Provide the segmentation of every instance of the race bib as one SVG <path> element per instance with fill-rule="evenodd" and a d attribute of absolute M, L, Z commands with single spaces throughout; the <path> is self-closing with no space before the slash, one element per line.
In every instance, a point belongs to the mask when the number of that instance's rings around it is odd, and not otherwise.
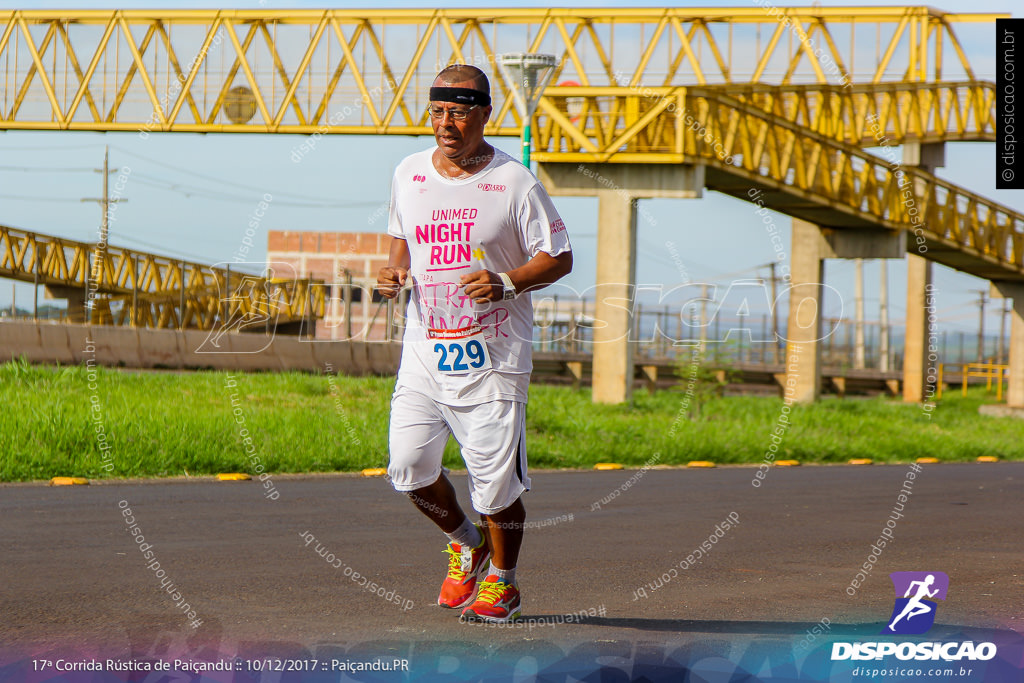
<path fill-rule="evenodd" d="M 436 362 L 437 371 L 442 374 L 462 374 L 491 368 L 491 363 L 482 329 L 478 326 L 457 329 L 428 329 L 428 338 L 433 344 L 433 357 Z"/>

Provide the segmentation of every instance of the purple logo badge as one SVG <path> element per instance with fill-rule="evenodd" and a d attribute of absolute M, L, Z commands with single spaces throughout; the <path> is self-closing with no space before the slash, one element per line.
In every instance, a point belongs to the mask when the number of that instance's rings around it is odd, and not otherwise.
<path fill-rule="evenodd" d="M 895 572 L 889 575 L 893 581 L 896 598 L 893 611 L 886 628 L 880 634 L 900 634 L 907 635 L 922 634 L 928 631 L 934 623 L 937 607 L 935 600 L 945 600 L 949 584 L 949 576 L 942 572 Z"/>

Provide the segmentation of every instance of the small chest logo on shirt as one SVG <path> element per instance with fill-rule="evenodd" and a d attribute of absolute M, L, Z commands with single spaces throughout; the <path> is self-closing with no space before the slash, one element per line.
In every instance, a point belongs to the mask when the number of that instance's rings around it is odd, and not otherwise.
<path fill-rule="evenodd" d="M 424 175 L 417 174 L 413 176 L 413 181 L 416 182 L 425 182 L 426 180 L 426 176 Z"/>
<path fill-rule="evenodd" d="M 477 188 L 486 191 L 505 192 L 507 188 L 503 185 L 484 183 L 478 183 Z"/>

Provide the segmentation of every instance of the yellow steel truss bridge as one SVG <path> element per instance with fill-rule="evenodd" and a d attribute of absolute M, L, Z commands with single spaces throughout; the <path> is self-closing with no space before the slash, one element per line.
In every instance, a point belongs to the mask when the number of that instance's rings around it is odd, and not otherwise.
<path fill-rule="evenodd" d="M 778 8 L 759 0 L 743 8 L 659 8 L 418 10 L 146 10 L 0 11 L 0 129 L 181 132 L 428 134 L 427 90 L 436 70 L 451 62 L 476 63 L 491 75 L 495 103 L 488 134 L 518 135 L 522 121 L 494 64 L 494 55 L 510 51 L 548 52 L 558 56 L 556 74 L 540 101 L 534 125 L 534 160 L 543 163 L 697 164 L 707 187 L 746 198 L 746 188 L 757 187 L 768 207 L 829 227 L 921 232 L 931 258 L 985 278 L 1019 281 L 1024 273 L 1024 216 L 921 170 L 895 164 L 861 150 L 868 145 L 993 140 L 995 136 L 995 86 L 977 77 L 956 29 L 963 24 L 993 21 L 998 15 L 949 14 L 927 7 Z M 113 321 L 152 325 L 205 325 L 215 318 L 213 304 L 202 298 L 212 282 L 169 261 L 158 269 L 155 257 L 142 256 L 138 277 L 127 277 L 128 251 L 104 264 L 106 295 L 123 298 L 120 307 L 100 312 Z M 22 277 L 62 279 L 60 273 L 34 270 L 61 259 L 13 259 L 19 249 L 62 250 L 7 231 L 4 274 Z M 911 217 L 901 195 L 910 187 L 923 224 Z M 310 300 L 309 291 L 294 283 L 296 304 Z M 320 300 L 293 315 L 320 314 Z M 135 295 L 134 315 L 125 316 L 125 299 Z M 71 286 L 86 286 L 80 274 Z"/>
<path fill-rule="evenodd" d="M 291 277 L 270 277 L 231 270 L 230 266 L 216 267 L 108 245 L 104 248 L 88 243 L 34 233 L 0 225 L 0 276 L 45 286 L 60 297 L 76 304 L 69 306 L 70 321 L 159 328 L 258 330 L 278 329 L 300 331 L 303 325 L 323 315 L 325 308 L 325 289 L 322 282 Z"/>

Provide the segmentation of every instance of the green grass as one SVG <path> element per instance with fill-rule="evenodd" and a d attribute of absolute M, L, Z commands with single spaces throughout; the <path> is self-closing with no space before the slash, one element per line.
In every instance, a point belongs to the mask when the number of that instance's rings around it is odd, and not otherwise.
<path fill-rule="evenodd" d="M 295 373 L 234 374 L 222 372 L 168 373 L 133 373 L 99 368 L 34 366 L 16 361 L 0 367 L 0 481 L 26 481 L 67 474 L 93 478 L 214 474 L 227 471 L 257 472 L 257 463 L 270 472 L 350 471 L 386 465 L 389 401 L 394 379 L 329 377 Z M 528 452 L 532 468 L 591 467 L 595 462 L 614 461 L 625 465 L 680 464 L 692 460 L 711 460 L 721 463 L 761 462 L 784 405 L 780 399 L 759 397 L 712 398 L 703 404 L 698 420 L 680 414 L 681 391 L 638 392 L 628 406 L 591 405 L 589 392 L 535 384 L 528 411 Z M 978 406 L 993 399 L 978 388 L 965 399 L 952 390 L 928 419 L 920 407 L 889 399 L 825 399 L 814 405 L 793 407 L 777 456 L 808 462 L 843 462 L 857 456 L 881 461 L 908 461 L 924 455 L 955 462 L 992 454 L 1007 459 L 1024 459 L 1024 421 L 979 416 Z M 106 469 L 97 434 L 98 425 L 111 444 Z M 448 443 L 446 465 L 462 466 L 455 443 Z M 226 386 L 231 376 L 238 386 Z"/>
<path fill-rule="evenodd" d="M 532 466 L 587 466 L 600 461 L 613 461 L 628 465 L 679 464 L 692 460 L 710 460 L 720 463 L 751 463 L 763 461 L 785 404 L 778 398 L 740 396 L 710 399 L 703 407 L 698 421 L 678 416 L 683 396 L 679 392 L 637 393 L 630 407 L 590 405 L 589 395 L 549 386 L 532 387 L 528 420 L 531 438 L 527 446 Z M 964 399 L 953 391 L 927 416 L 920 406 L 885 398 L 825 398 L 815 405 L 793 405 L 775 457 L 811 462 L 838 463 L 854 458 L 869 458 L 882 462 L 910 461 L 927 455 L 948 461 L 974 460 L 978 455 L 994 455 L 1008 459 L 1024 459 L 1024 421 L 979 416 L 977 407 L 988 401 L 980 389 Z"/>

